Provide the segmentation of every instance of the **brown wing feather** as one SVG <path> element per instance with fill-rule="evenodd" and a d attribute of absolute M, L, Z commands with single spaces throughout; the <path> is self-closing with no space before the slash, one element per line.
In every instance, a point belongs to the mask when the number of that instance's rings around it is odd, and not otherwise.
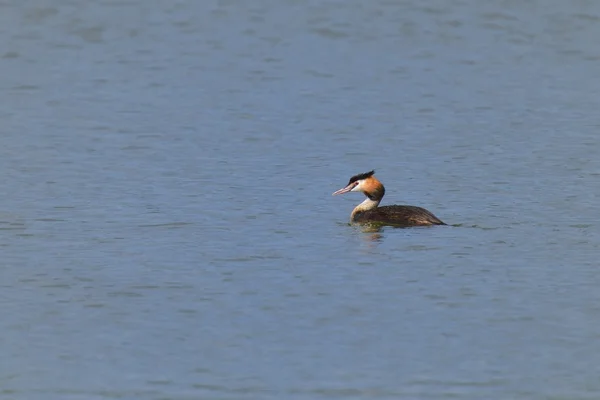
<path fill-rule="evenodd" d="M 429 211 L 421 207 L 404 205 L 394 205 L 390 206 L 385 206 L 357 213 L 353 220 L 356 222 L 373 222 L 401 226 L 416 226 L 439 225 L 444 225 L 446 224 Z"/>

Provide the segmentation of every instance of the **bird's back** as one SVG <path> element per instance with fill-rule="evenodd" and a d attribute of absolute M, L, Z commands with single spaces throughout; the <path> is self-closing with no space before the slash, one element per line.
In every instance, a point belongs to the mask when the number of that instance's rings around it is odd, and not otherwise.
<path fill-rule="evenodd" d="M 418 226 L 441 225 L 447 225 L 429 211 L 421 207 L 405 205 L 392 205 L 388 206 L 378 207 L 373 209 L 359 212 L 354 215 L 354 222 L 365 223 L 371 222 L 399 226 Z"/>

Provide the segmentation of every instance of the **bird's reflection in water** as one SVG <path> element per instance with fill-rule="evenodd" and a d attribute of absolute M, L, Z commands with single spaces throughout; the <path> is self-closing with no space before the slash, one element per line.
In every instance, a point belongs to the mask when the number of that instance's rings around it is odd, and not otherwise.
<path fill-rule="evenodd" d="M 359 230 L 363 239 L 364 240 L 369 243 L 378 243 L 382 242 L 385 236 L 384 231 L 387 230 L 393 230 L 398 229 L 402 230 L 409 229 L 429 229 L 428 227 L 414 228 L 403 226 L 390 226 L 382 224 L 376 224 L 372 223 L 368 224 L 355 225 L 356 229 Z M 405 232 L 407 235 L 408 233 L 406 230 Z"/>
<path fill-rule="evenodd" d="M 372 224 L 360 225 L 360 230 L 363 234 L 362 236 L 364 240 L 371 243 L 380 242 L 383 240 L 384 235 L 382 234 L 383 230 L 383 226 L 379 225 Z"/>

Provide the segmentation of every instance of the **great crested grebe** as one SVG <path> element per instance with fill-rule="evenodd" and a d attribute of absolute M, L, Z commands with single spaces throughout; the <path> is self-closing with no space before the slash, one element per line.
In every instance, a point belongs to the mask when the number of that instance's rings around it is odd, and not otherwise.
<path fill-rule="evenodd" d="M 385 189 L 382 183 L 374 177 L 374 170 L 366 173 L 356 175 L 351 177 L 347 186 L 333 193 L 334 196 L 350 192 L 363 192 L 368 198 L 353 209 L 351 216 L 351 222 L 362 223 L 372 223 L 405 227 L 412 226 L 446 225 L 431 212 L 421 207 L 405 205 L 396 205 L 377 207 L 385 194 Z"/>

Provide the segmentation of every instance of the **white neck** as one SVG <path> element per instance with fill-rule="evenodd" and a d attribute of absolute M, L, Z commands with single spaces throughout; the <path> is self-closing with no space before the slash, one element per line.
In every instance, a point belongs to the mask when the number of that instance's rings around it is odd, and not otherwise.
<path fill-rule="evenodd" d="M 374 209 L 379 205 L 380 201 L 381 200 L 372 200 L 368 198 L 361 203 L 357 206 L 354 209 L 351 214 L 351 218 L 353 219 L 356 213 Z"/>

